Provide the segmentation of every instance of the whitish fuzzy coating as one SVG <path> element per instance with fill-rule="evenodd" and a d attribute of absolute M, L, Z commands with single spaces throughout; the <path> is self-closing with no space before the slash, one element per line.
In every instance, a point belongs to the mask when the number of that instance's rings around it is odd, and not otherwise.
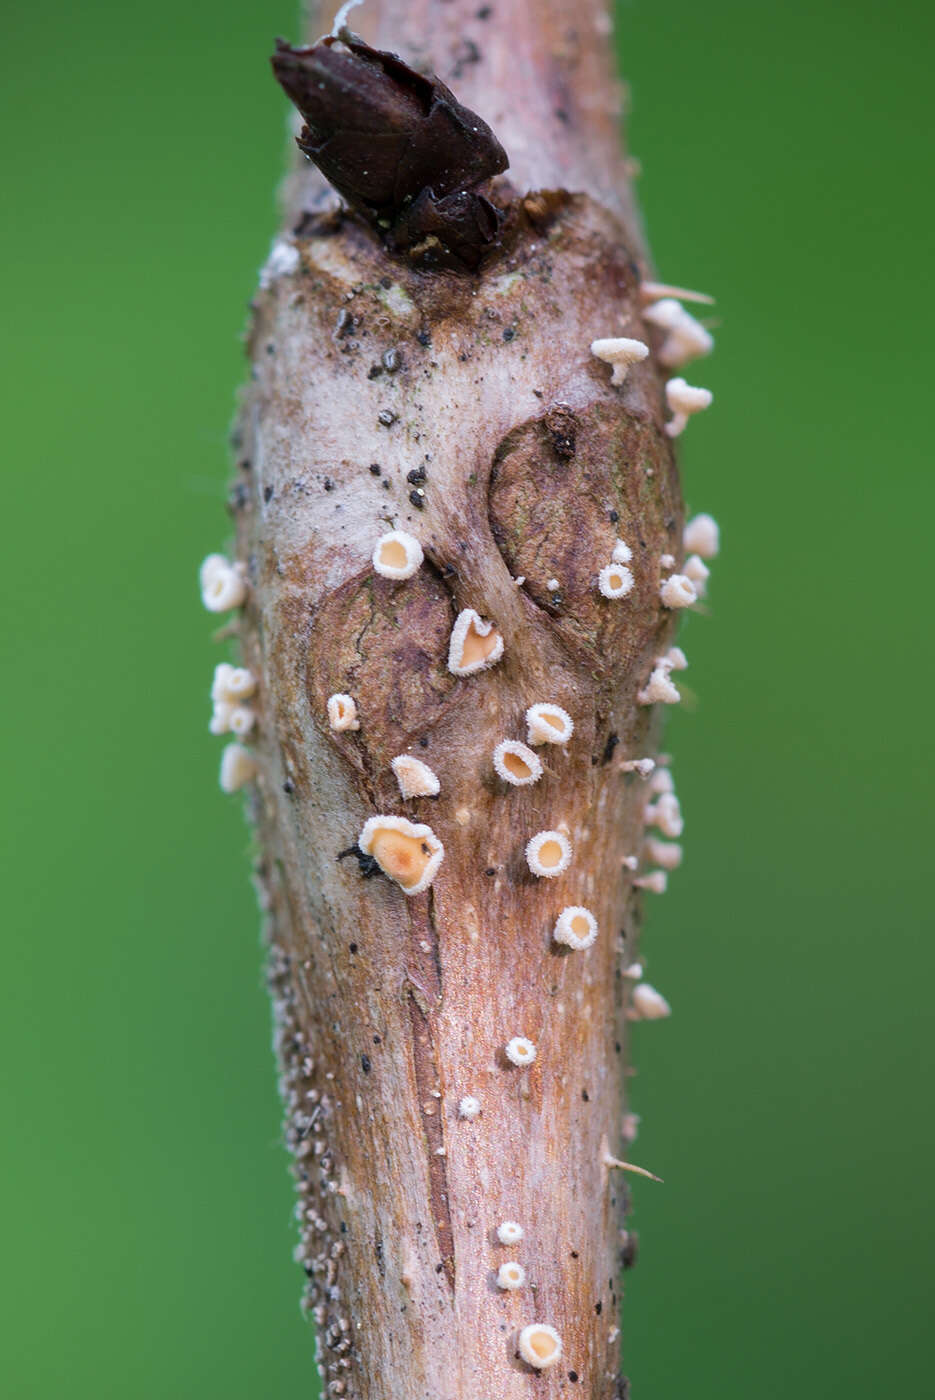
<path fill-rule="evenodd" d="M 512 785 L 525 786 L 534 784 L 542 777 L 543 767 L 538 756 L 526 745 L 518 741 L 504 740 L 493 751 L 493 765 L 499 777 Z"/>
<path fill-rule="evenodd" d="M 497 1286 L 504 1290 L 518 1290 L 526 1283 L 525 1269 L 519 1264 L 515 1262 L 507 1262 L 500 1266 L 497 1276 Z"/>
<path fill-rule="evenodd" d="M 696 589 L 691 580 L 686 575 L 677 573 L 669 576 L 662 584 L 660 588 L 660 595 L 664 606 L 670 609 L 677 609 L 690 606 L 696 602 L 698 597 Z"/>
<path fill-rule="evenodd" d="M 535 1323 L 528 1325 L 521 1330 L 518 1337 L 518 1349 L 521 1357 L 529 1365 L 540 1371 L 557 1363 L 562 1355 L 562 1340 L 555 1328 L 547 1324 Z"/>
<path fill-rule="evenodd" d="M 409 533 L 401 531 L 391 531 L 380 537 L 373 550 L 372 560 L 375 571 L 382 576 L 394 580 L 406 579 L 414 575 L 422 564 L 424 557 L 423 549 L 419 541 Z"/>
<path fill-rule="evenodd" d="M 632 1006 L 639 1019 L 655 1020 L 665 1018 L 671 1014 L 671 1008 L 665 997 L 650 984 L 642 981 L 632 990 Z"/>
<path fill-rule="evenodd" d="M 684 828 L 684 821 L 682 817 L 679 800 L 674 793 L 662 793 L 654 803 L 646 808 L 645 819 L 647 825 L 654 825 L 666 836 L 676 840 L 682 835 Z"/>
<path fill-rule="evenodd" d="M 231 562 L 224 555 L 214 554 L 206 557 L 199 570 L 199 582 L 203 604 L 209 611 L 218 613 L 228 611 L 241 606 L 246 598 L 246 566 L 240 562 Z"/>
<path fill-rule="evenodd" d="M 567 906 L 559 915 L 553 931 L 553 937 L 556 942 L 563 943 L 576 950 L 585 950 L 594 944 L 598 933 L 598 924 L 593 914 L 587 908 L 579 906 Z"/>
<path fill-rule="evenodd" d="M 644 319 L 668 332 L 658 353 L 659 363 L 670 368 L 677 368 L 696 358 L 709 354 L 714 346 L 714 340 L 709 331 L 674 298 L 662 298 L 644 312 Z"/>
<path fill-rule="evenodd" d="M 281 276 L 293 275 L 300 267 L 300 257 L 297 247 L 283 239 L 278 239 L 273 242 L 269 256 L 259 275 L 259 284 L 261 289 L 267 289 Z"/>
<path fill-rule="evenodd" d="M 681 845 L 675 842 L 660 841 L 651 837 L 644 845 L 647 860 L 667 870 L 674 870 L 681 865 L 683 857 L 683 849 Z"/>
<path fill-rule="evenodd" d="M 529 707 L 526 712 L 527 736 L 528 742 L 533 745 L 539 745 L 547 743 L 566 744 L 574 732 L 574 723 L 566 710 L 555 704 L 540 702 Z"/>
<path fill-rule="evenodd" d="M 600 571 L 598 577 L 598 588 L 603 596 L 610 599 L 619 599 L 630 593 L 634 585 L 634 577 L 629 568 L 621 564 L 612 563 L 603 567 Z"/>
<path fill-rule="evenodd" d="M 567 869 L 572 857 L 572 848 L 570 842 L 563 832 L 547 830 L 538 833 L 530 839 L 525 849 L 527 863 L 531 872 L 538 877 L 553 878 L 561 874 Z"/>
<path fill-rule="evenodd" d="M 620 564 L 626 564 L 630 562 L 633 556 L 631 548 L 622 540 L 618 539 L 615 543 L 611 556 L 613 563 Z"/>
<path fill-rule="evenodd" d="M 524 1231 L 522 1226 L 518 1222 L 512 1221 L 504 1221 L 497 1229 L 496 1233 L 498 1241 L 502 1244 L 507 1245 L 513 1245 L 518 1243 L 524 1238 Z"/>
<path fill-rule="evenodd" d="M 592 342 L 590 348 L 593 355 L 611 365 L 613 370 L 611 384 L 616 386 L 623 385 L 631 365 L 645 359 L 649 353 L 649 347 L 642 341 L 624 337 L 599 339 Z"/>
<path fill-rule="evenodd" d="M 479 1100 L 471 1094 L 463 1097 L 460 1101 L 458 1109 L 459 1117 L 465 1120 L 472 1120 L 477 1118 L 481 1112 L 481 1105 Z"/>
<path fill-rule="evenodd" d="M 400 816 L 379 815 L 368 819 L 361 831 L 357 844 L 362 853 L 372 855 L 384 873 L 399 884 L 405 894 L 411 896 L 421 893 L 432 884 L 444 857 L 444 846 L 429 826 L 412 822 Z"/>
<path fill-rule="evenodd" d="M 503 656 L 504 644 L 501 634 L 495 630 L 492 622 L 482 619 L 474 609 L 465 609 L 458 615 L 450 637 L 448 661 L 448 671 L 457 676 L 470 676 L 493 666 Z"/>
<path fill-rule="evenodd" d="M 693 553 L 685 561 L 682 571 L 685 577 L 691 581 L 695 588 L 698 597 L 704 597 L 707 591 L 707 583 L 710 576 L 710 570 L 699 555 Z"/>
<path fill-rule="evenodd" d="M 634 886 L 653 893 L 662 894 L 666 892 L 667 886 L 667 873 L 662 870 L 655 870 L 640 878 L 633 881 Z"/>
<path fill-rule="evenodd" d="M 674 416 L 665 426 L 666 433 L 671 437 L 677 437 L 684 429 L 690 416 L 709 407 L 713 401 L 713 395 L 709 389 L 688 385 L 684 378 L 678 377 L 669 380 L 665 387 L 667 403 Z"/>
<path fill-rule="evenodd" d="M 412 755 L 400 755 L 392 760 L 391 767 L 396 777 L 401 795 L 404 799 L 425 796 L 437 796 L 440 791 L 440 782 L 437 776 L 427 764 Z"/>
<path fill-rule="evenodd" d="M 256 678 L 250 670 L 244 667 L 235 667 L 227 663 L 220 663 L 216 666 L 211 691 L 211 699 L 215 702 L 224 702 L 231 703 L 250 698 L 256 690 L 257 683 Z"/>
<path fill-rule="evenodd" d="M 719 525 L 711 515 L 702 513 L 696 516 L 685 525 L 683 536 L 683 544 L 686 552 L 697 554 L 703 559 L 710 559 L 718 556 L 720 545 Z"/>
<path fill-rule="evenodd" d="M 669 666 L 661 666 L 657 663 L 650 676 L 645 688 L 638 692 L 637 699 L 640 705 L 650 705 L 658 703 L 667 704 L 679 703 L 681 699 L 681 694 L 671 679 Z"/>
<path fill-rule="evenodd" d="M 253 779 L 258 771 L 258 765 L 252 753 L 237 742 L 226 745 L 222 753 L 219 777 L 220 786 L 224 792 L 233 793 Z"/>
<path fill-rule="evenodd" d="M 331 729 L 337 732 L 359 730 L 360 726 L 356 702 L 353 697 L 345 693 L 334 693 L 328 698 L 327 705 L 328 718 Z"/>
<path fill-rule="evenodd" d="M 508 1059 L 515 1065 L 519 1067 L 525 1067 L 532 1064 L 536 1058 L 536 1047 L 527 1037 L 515 1036 L 505 1045 L 505 1053 Z"/>

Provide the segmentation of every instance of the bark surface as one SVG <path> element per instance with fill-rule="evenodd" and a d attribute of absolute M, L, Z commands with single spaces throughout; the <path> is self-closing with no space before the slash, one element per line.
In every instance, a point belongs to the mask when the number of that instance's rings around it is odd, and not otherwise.
<path fill-rule="evenodd" d="M 660 555 L 681 557 L 682 503 L 664 416 L 664 372 L 651 356 L 613 388 L 609 367 L 588 351 L 592 339 L 625 334 L 655 344 L 637 294 L 647 266 L 624 175 L 605 10 L 592 0 L 397 1 L 355 9 L 348 22 L 370 42 L 435 72 L 494 128 L 512 163 L 491 189 L 508 222 L 503 248 L 475 276 L 421 269 L 387 252 L 306 166 L 288 178 L 286 230 L 299 260 L 257 294 L 249 343 L 254 375 L 243 397 L 235 505 L 238 557 L 248 562 L 249 594 L 238 624 L 244 664 L 258 677 L 255 784 L 251 785 L 289 1143 L 295 1154 L 300 1245 L 327 1393 L 365 1400 L 525 1400 L 568 1393 L 604 1400 L 624 1394 L 617 1299 L 627 1187 L 606 1156 L 625 1157 L 628 967 L 637 955 L 640 894 L 623 860 L 642 851 L 647 784 L 620 762 L 655 752 L 654 711 L 636 699 L 670 637 L 673 616 L 660 605 Z M 354 845 L 367 818 L 388 812 L 430 825 L 446 852 L 432 888 L 415 897 L 339 853 Z M 495 775 L 491 753 L 502 739 L 526 740 L 525 712 L 536 701 L 560 704 L 576 723 L 570 743 L 537 748 L 546 771 L 535 785 L 514 788 Z M 491 669 L 459 678 L 446 666 L 453 621 L 466 607 L 493 621 L 504 640 L 504 658 Z M 377 537 L 396 528 L 421 540 L 426 563 L 397 583 L 376 574 L 370 560 Z M 574 858 L 558 879 L 535 878 L 523 850 L 538 830 L 566 829 Z M 564 1342 L 561 1362 L 538 1372 L 517 1355 L 518 1331 L 531 1321 L 552 1324 Z M 422 758 L 440 778 L 440 796 L 402 801 L 390 764 L 401 753 Z M 635 587 L 625 599 L 603 598 L 596 581 L 618 538 L 632 547 Z M 562 908 L 588 906 L 600 926 L 594 946 L 576 952 L 551 938 Z M 338 691 L 355 697 L 361 728 L 334 732 L 326 700 Z M 499 1265 L 515 1258 L 526 1268 L 526 1286 L 507 1292 L 495 1285 Z M 535 1063 L 519 1069 L 504 1054 L 517 1034 L 536 1044 Z M 505 1219 L 522 1224 L 523 1241 L 507 1248 L 495 1233 Z M 463 1096 L 480 1101 L 479 1117 L 458 1116 Z"/>

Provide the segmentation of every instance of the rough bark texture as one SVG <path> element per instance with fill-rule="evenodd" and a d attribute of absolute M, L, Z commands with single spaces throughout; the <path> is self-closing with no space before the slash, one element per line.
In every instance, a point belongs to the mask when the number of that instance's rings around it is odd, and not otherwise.
<path fill-rule="evenodd" d="M 254 376 L 243 398 L 235 504 L 238 557 L 249 562 L 249 594 L 239 627 L 244 661 L 258 677 L 257 776 L 248 801 L 259 843 L 289 1141 L 296 1154 L 301 1247 L 328 1393 L 367 1400 L 526 1400 L 565 1392 L 605 1400 L 622 1394 L 617 1292 L 627 1188 L 604 1158 L 624 1155 L 628 965 L 636 955 L 641 897 L 621 859 L 641 851 L 647 785 L 619 761 L 654 752 L 653 711 L 635 699 L 670 635 L 672 615 L 660 607 L 660 554 L 681 555 L 682 505 L 664 418 L 664 372 L 650 358 L 612 388 L 609 367 L 588 352 L 593 338 L 625 334 L 653 342 L 639 315 L 638 282 L 646 267 L 621 161 L 604 8 L 592 1 L 399 0 L 355 10 L 350 23 L 370 42 L 431 68 L 490 123 L 512 160 L 492 192 L 509 217 L 504 249 L 475 276 L 423 271 L 388 255 L 360 222 L 342 215 L 312 169 L 289 177 L 287 223 L 301 262 L 258 294 L 250 338 Z M 397 813 L 431 825 L 446 853 L 433 887 L 411 899 L 386 877 L 365 878 L 354 859 L 337 860 L 373 813 Z M 524 711 L 537 700 L 561 704 L 576 722 L 571 743 L 538 748 L 546 773 L 533 787 L 511 787 L 495 776 L 490 755 L 500 739 L 525 739 Z M 468 606 L 495 623 L 506 643 L 502 662 L 481 674 L 456 678 L 445 664 L 454 617 Z M 375 575 L 370 558 L 377 537 L 395 527 L 422 541 L 427 562 L 399 583 Z M 558 879 L 534 878 L 523 855 L 530 835 L 565 823 L 575 854 Z M 532 1320 L 553 1324 L 565 1344 L 560 1364 L 538 1373 L 517 1357 L 517 1331 Z M 402 802 L 389 762 L 403 752 L 423 758 L 441 779 L 440 796 Z M 634 591 L 618 602 L 600 596 L 595 579 L 619 537 L 633 548 Z M 553 942 L 555 918 L 566 905 L 590 907 L 600 934 L 587 952 Z M 360 730 L 333 733 L 325 708 L 333 691 L 356 697 Z M 528 1284 L 513 1293 L 495 1286 L 496 1269 L 509 1258 L 524 1264 Z M 512 1066 L 503 1048 L 517 1034 L 538 1047 L 531 1069 Z M 523 1224 L 523 1242 L 507 1249 L 494 1233 L 504 1219 Z M 483 1106 L 473 1121 L 457 1114 L 465 1094 Z"/>

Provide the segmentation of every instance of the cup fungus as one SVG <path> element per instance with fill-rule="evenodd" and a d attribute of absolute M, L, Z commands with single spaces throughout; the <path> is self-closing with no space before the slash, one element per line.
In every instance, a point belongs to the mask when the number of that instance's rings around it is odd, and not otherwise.
<path fill-rule="evenodd" d="M 382 576 L 394 580 L 406 579 L 414 575 L 422 564 L 424 557 L 422 546 L 416 538 L 407 532 L 399 531 L 390 531 L 379 538 L 373 552 L 372 561 L 375 571 Z"/>
<path fill-rule="evenodd" d="M 650 983 L 641 982 L 632 989 L 632 1008 L 637 1019 L 653 1020 L 668 1017 L 671 1013 L 671 1007 L 665 998 Z"/>
<path fill-rule="evenodd" d="M 497 1238 L 500 1243 L 506 1245 L 514 1245 L 520 1242 L 524 1236 L 523 1226 L 514 1221 L 505 1221 L 497 1227 Z"/>
<path fill-rule="evenodd" d="M 560 1360 L 562 1353 L 562 1340 L 555 1328 L 547 1324 L 535 1323 L 528 1325 L 521 1330 L 518 1337 L 518 1348 L 521 1358 L 531 1367 L 540 1370 L 550 1367 Z"/>
<path fill-rule="evenodd" d="M 675 789 L 674 780 L 669 769 L 661 766 L 654 772 L 649 785 L 649 791 L 653 794 L 674 793 Z"/>
<path fill-rule="evenodd" d="M 200 568 L 199 581 L 203 604 L 209 611 L 218 613 L 228 611 L 241 606 L 246 599 L 246 566 L 240 562 L 231 563 L 224 555 L 213 554 L 206 557 Z"/>
<path fill-rule="evenodd" d="M 638 704 L 647 706 L 658 703 L 667 704 L 679 703 L 682 695 L 672 681 L 670 674 L 671 668 L 663 665 L 657 661 L 646 686 L 638 692 L 637 698 Z"/>
<path fill-rule="evenodd" d="M 525 1269 L 518 1263 L 511 1261 L 501 1265 L 497 1274 L 497 1284 L 499 1288 L 510 1291 L 520 1289 L 526 1283 L 526 1276 Z"/>
<path fill-rule="evenodd" d="M 622 540 L 618 539 L 613 548 L 611 557 L 613 563 L 620 564 L 628 564 L 632 559 L 632 549 Z"/>
<path fill-rule="evenodd" d="M 619 386 L 623 384 L 632 365 L 645 359 L 649 353 L 649 347 L 642 341 L 624 337 L 593 340 L 590 347 L 592 354 L 612 366 L 613 373 L 610 381 L 612 386 Z"/>
<path fill-rule="evenodd" d="M 719 552 L 719 526 L 710 514 L 699 514 L 686 523 L 683 534 L 683 544 L 686 552 L 696 554 L 706 560 L 716 557 Z"/>
<path fill-rule="evenodd" d="M 537 755 L 526 745 L 518 741 L 505 740 L 498 744 L 493 753 L 493 765 L 499 777 L 510 784 L 517 786 L 527 786 L 535 783 L 542 777 L 543 767 Z"/>
<path fill-rule="evenodd" d="M 677 869 L 681 865 L 683 857 L 683 849 L 681 845 L 675 842 L 661 841 L 651 837 L 645 844 L 645 851 L 647 859 L 651 862 L 669 871 Z"/>
<path fill-rule="evenodd" d="M 222 752 L 219 777 L 220 787 L 225 793 L 233 793 L 252 780 L 258 772 L 258 765 L 252 753 L 240 744 L 232 743 L 226 746 Z"/>
<path fill-rule="evenodd" d="M 440 783 L 438 777 L 426 763 L 410 755 L 402 754 L 391 760 L 391 767 L 396 777 L 402 799 L 409 799 L 417 797 L 434 797 L 440 793 Z"/>
<path fill-rule="evenodd" d="M 665 391 L 667 403 L 674 416 L 665 426 L 665 431 L 669 437 L 677 437 L 684 431 L 689 417 L 709 407 L 713 400 L 713 394 L 707 389 L 688 385 L 684 378 L 678 377 L 667 381 Z"/>
<path fill-rule="evenodd" d="M 621 771 L 626 772 L 636 772 L 640 777 L 645 779 L 650 777 L 654 772 L 656 765 L 655 760 L 647 757 L 637 759 L 625 760 L 620 765 Z"/>
<path fill-rule="evenodd" d="M 693 583 L 698 598 L 704 597 L 707 590 L 707 582 L 710 576 L 710 570 L 698 554 L 692 554 L 686 560 L 683 566 L 683 575 Z"/>
<path fill-rule="evenodd" d="M 357 844 L 363 854 L 372 856 L 384 873 L 398 884 L 406 895 L 413 896 L 426 890 L 432 883 L 444 857 L 444 847 L 428 825 L 413 823 L 401 816 L 379 815 L 368 819 L 361 831 Z"/>
<path fill-rule="evenodd" d="M 334 693 L 327 700 L 327 712 L 330 728 L 337 732 L 359 730 L 360 726 L 356 702 L 353 697 L 345 693 Z"/>
<path fill-rule="evenodd" d="M 664 835 L 677 840 L 682 834 L 684 827 L 679 801 L 674 793 L 662 793 L 656 802 L 646 808 L 645 817 L 646 824 L 656 826 Z"/>
<path fill-rule="evenodd" d="M 657 358 L 662 365 L 669 368 L 678 368 L 694 359 L 710 354 L 714 347 L 714 340 L 709 331 L 674 298 L 666 297 L 655 302 L 643 314 L 645 320 L 666 332 L 665 338 L 659 350 Z"/>
<path fill-rule="evenodd" d="M 598 577 L 598 588 L 603 596 L 609 599 L 616 599 L 624 597 L 629 594 L 634 585 L 634 577 L 629 568 L 621 564 L 612 563 L 603 567 L 600 571 Z"/>
<path fill-rule="evenodd" d="M 529 870 L 538 877 L 551 878 L 557 877 L 567 869 L 572 857 L 572 848 L 568 839 L 561 831 L 547 830 L 538 833 L 531 838 L 524 849 Z"/>
<path fill-rule="evenodd" d="M 510 1062 L 518 1067 L 526 1067 L 532 1064 L 536 1058 L 536 1047 L 528 1038 L 521 1036 L 514 1036 L 505 1047 L 505 1053 Z"/>
<path fill-rule="evenodd" d="M 543 702 L 534 704 L 526 710 L 527 740 L 532 745 L 541 745 L 547 743 L 565 745 L 574 733 L 574 724 L 568 712 L 557 705 Z"/>
<path fill-rule="evenodd" d="M 655 870 L 633 881 L 633 886 L 653 893 L 662 894 L 666 892 L 667 886 L 667 873 L 663 870 Z"/>
<path fill-rule="evenodd" d="M 478 1099 L 471 1095 L 466 1095 L 460 1101 L 458 1108 L 459 1117 L 466 1120 L 472 1120 L 477 1118 L 481 1112 L 481 1105 Z"/>
<path fill-rule="evenodd" d="M 474 609 L 467 609 L 459 613 L 451 633 L 448 660 L 448 671 L 457 676 L 468 676 L 489 668 L 503 656 L 504 646 L 503 638 L 490 621 L 485 621 Z"/>
<path fill-rule="evenodd" d="M 235 667 L 227 663 L 220 663 L 216 666 L 211 691 L 211 701 L 232 703 L 251 697 L 256 689 L 257 681 L 253 673 L 244 667 Z"/>
<path fill-rule="evenodd" d="M 567 906 L 559 915 L 553 931 L 553 937 L 556 942 L 563 943 L 576 950 L 583 950 L 591 947 L 597 938 L 598 926 L 595 917 L 588 909 L 578 906 Z"/>
<path fill-rule="evenodd" d="M 663 605 L 670 609 L 677 609 L 690 606 L 697 601 L 698 596 L 694 583 L 684 574 L 675 573 L 669 576 L 662 584 L 660 588 L 660 595 Z"/>

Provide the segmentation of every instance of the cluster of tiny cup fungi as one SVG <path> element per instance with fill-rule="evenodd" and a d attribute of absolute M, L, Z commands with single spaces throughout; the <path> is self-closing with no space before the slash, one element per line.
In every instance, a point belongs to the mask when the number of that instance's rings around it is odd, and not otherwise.
<path fill-rule="evenodd" d="M 639 873 L 640 857 L 631 854 L 622 860 L 636 888 L 663 894 L 669 873 L 681 864 L 683 820 L 671 773 L 663 763 L 647 757 L 621 760 L 619 769 L 648 780 L 643 856 L 654 868 Z M 365 821 L 356 846 L 410 897 L 428 890 L 444 861 L 444 846 L 430 826 L 399 815 L 377 814 Z M 246 668 L 220 663 L 214 671 L 210 732 L 235 736 L 222 753 L 219 783 L 225 792 L 235 792 L 256 778 L 259 767 L 253 752 L 240 742 L 253 732 L 257 717 L 249 703 L 257 688 L 257 678 Z M 525 712 L 526 740 L 503 738 L 491 753 L 492 768 L 502 781 L 518 788 L 538 783 L 545 770 L 536 749 L 547 744 L 566 745 L 575 731 L 572 716 L 555 701 L 532 702 Z M 686 524 L 683 535 L 684 563 L 677 573 L 673 554 L 660 555 L 660 600 L 667 609 L 689 608 L 705 595 L 709 571 L 707 562 L 719 552 L 719 529 L 711 515 L 699 514 Z M 675 298 L 709 300 L 674 288 L 643 283 L 644 318 L 665 333 L 656 359 L 674 369 L 712 350 L 712 336 Z M 494 667 L 504 654 L 504 640 L 492 622 L 470 608 L 459 612 L 450 635 L 447 667 L 454 676 L 469 677 Z M 204 606 L 216 614 L 240 608 L 247 597 L 246 566 L 214 553 L 203 561 L 199 577 Z M 376 574 L 401 582 L 413 576 L 425 562 L 421 542 L 407 531 L 393 530 L 377 539 L 371 558 Z M 536 878 L 553 879 L 565 873 L 574 856 L 566 825 L 535 833 L 525 845 L 526 864 Z M 656 660 L 637 698 L 640 705 L 675 704 L 682 698 L 671 676 L 688 665 L 683 651 L 675 645 Z M 522 1327 L 517 1340 L 520 1357 L 537 1371 L 549 1368 L 562 1357 L 563 1341 L 553 1326 L 538 1322 Z M 410 754 L 398 754 L 390 764 L 403 800 L 440 795 L 440 780 L 427 763 Z M 552 939 L 574 951 L 587 951 L 599 936 L 594 913 L 582 906 L 566 906 L 556 916 Z M 596 587 L 607 600 L 623 600 L 634 588 L 631 547 L 620 538 L 596 578 Z M 710 406 L 712 394 L 675 377 L 666 383 L 666 400 L 673 414 L 665 429 L 672 438 L 682 433 L 690 415 Z M 612 385 L 622 385 L 631 366 L 648 357 L 650 347 L 638 340 L 620 337 L 592 341 L 591 353 L 612 366 Z M 634 962 L 624 972 L 632 984 L 628 1016 L 637 1021 L 668 1017 L 671 1009 L 664 996 L 643 979 L 643 966 Z M 327 698 L 327 722 L 334 733 L 361 729 L 356 699 L 338 691 Z M 526 1036 L 515 1035 L 503 1047 L 506 1058 L 517 1067 L 526 1068 L 536 1060 L 537 1048 Z M 495 1282 L 502 1290 L 515 1291 L 526 1285 L 525 1268 L 513 1259 L 499 1266 Z M 505 1220 L 495 1231 L 500 1245 L 518 1245 L 525 1233 L 519 1223 Z M 459 1102 L 459 1117 L 469 1121 L 479 1116 L 483 1105 L 471 1094 Z M 607 1155 L 605 1165 L 651 1174 Z M 635 1134 L 635 1117 L 631 1115 L 630 1140 Z"/>

